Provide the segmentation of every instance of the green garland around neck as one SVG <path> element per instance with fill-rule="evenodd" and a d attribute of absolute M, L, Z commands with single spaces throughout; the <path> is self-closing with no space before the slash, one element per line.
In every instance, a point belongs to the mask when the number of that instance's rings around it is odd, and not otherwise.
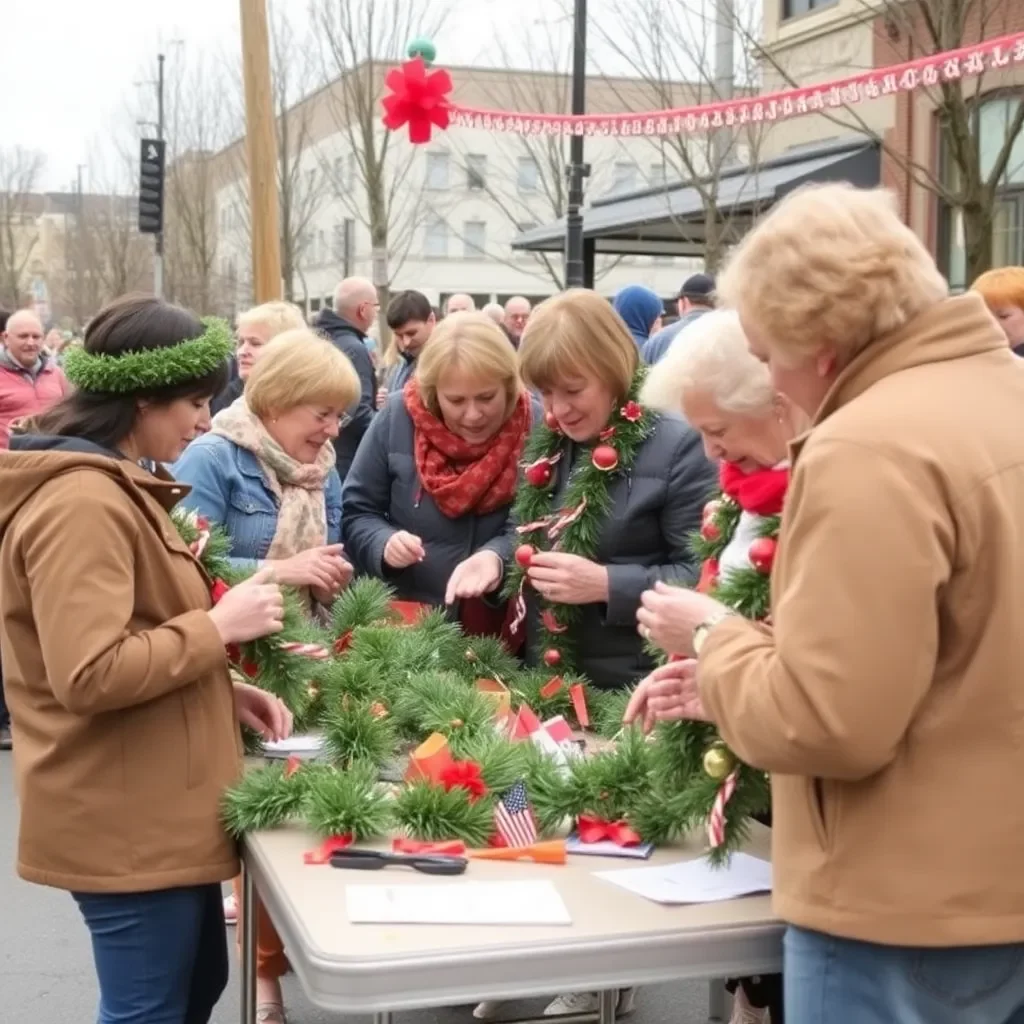
<path fill-rule="evenodd" d="M 216 318 L 204 318 L 204 334 L 167 347 L 124 352 L 120 354 L 92 353 L 81 347 L 70 348 L 66 354 L 63 369 L 68 379 L 80 390 L 94 393 L 127 394 L 159 389 L 202 378 L 226 362 L 234 347 L 230 329 L 226 321 Z"/>
<path fill-rule="evenodd" d="M 532 432 L 525 447 L 524 462 L 528 468 L 544 460 L 552 460 L 549 483 L 537 486 L 524 479 L 520 484 L 513 510 L 513 521 L 518 524 L 520 541 L 540 551 L 554 550 L 595 560 L 601 536 L 612 510 L 610 490 L 614 478 L 629 474 L 641 447 L 651 434 L 658 415 L 640 405 L 639 396 L 648 368 L 638 367 L 625 400 L 612 413 L 605 429 L 593 443 L 580 446 L 569 480 L 556 505 L 555 494 L 558 477 L 556 460 L 571 456 L 571 443 L 565 435 L 542 422 Z M 581 620 L 581 606 L 547 601 L 534 594 L 540 606 L 540 645 L 545 664 L 559 675 L 576 672 L 573 654 L 573 626 Z M 506 571 L 505 595 L 514 600 L 525 599 L 526 571 L 513 557 Z M 600 448 L 613 448 L 618 460 L 613 469 L 601 469 L 595 462 L 594 453 Z M 563 514 L 570 521 L 552 538 L 552 527 Z"/>

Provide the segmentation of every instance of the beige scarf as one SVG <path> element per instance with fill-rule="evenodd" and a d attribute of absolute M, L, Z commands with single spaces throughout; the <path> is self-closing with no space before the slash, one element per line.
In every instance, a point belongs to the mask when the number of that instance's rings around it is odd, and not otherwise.
<path fill-rule="evenodd" d="M 266 556 L 270 560 L 287 558 L 314 547 L 325 545 L 327 538 L 325 495 L 325 482 L 337 459 L 331 442 L 325 443 L 314 464 L 302 463 L 289 456 L 272 437 L 242 397 L 213 418 L 211 433 L 224 437 L 256 456 L 271 489 L 278 499 L 279 512 L 274 536 Z"/>

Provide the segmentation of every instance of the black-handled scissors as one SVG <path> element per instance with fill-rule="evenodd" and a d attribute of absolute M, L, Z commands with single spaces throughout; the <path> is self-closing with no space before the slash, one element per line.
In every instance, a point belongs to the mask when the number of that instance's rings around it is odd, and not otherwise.
<path fill-rule="evenodd" d="M 405 866 L 425 874 L 452 876 L 463 874 L 466 870 L 469 861 L 463 857 L 430 854 L 414 855 L 395 854 L 371 850 L 345 849 L 333 853 L 330 858 L 330 863 L 333 868 L 365 870 L 380 870 L 390 865 Z"/>

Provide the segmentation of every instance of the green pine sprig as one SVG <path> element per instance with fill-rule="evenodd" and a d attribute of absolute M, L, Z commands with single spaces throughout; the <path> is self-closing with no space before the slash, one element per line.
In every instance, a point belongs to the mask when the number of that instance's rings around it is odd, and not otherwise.
<path fill-rule="evenodd" d="M 359 627 L 394 622 L 396 617 L 389 607 L 395 595 L 394 589 L 378 578 L 366 576 L 355 579 L 338 597 L 331 608 L 332 627 L 335 638 L 340 638 Z"/>
<path fill-rule="evenodd" d="M 299 816 L 305 797 L 303 769 L 290 776 L 286 775 L 286 766 L 280 762 L 246 771 L 239 781 L 223 795 L 221 813 L 224 828 L 230 835 L 238 837 L 247 833 L 277 827 Z"/>
<path fill-rule="evenodd" d="M 466 738 L 460 746 L 460 758 L 477 763 L 480 767 L 482 777 L 489 790 L 497 794 L 504 793 L 519 781 L 526 778 L 529 765 L 529 751 L 534 745 L 511 741 L 495 731 L 484 731 L 476 735 Z"/>
<path fill-rule="evenodd" d="M 513 706 L 527 705 L 543 720 L 560 715 L 575 725 L 579 725 L 570 693 L 570 687 L 578 683 L 584 684 L 588 712 L 593 712 L 593 701 L 594 690 L 585 684 L 585 677 L 568 673 L 559 673 L 550 669 L 532 669 L 517 673 L 512 679 L 512 688 L 511 693 Z M 562 685 L 555 693 L 545 696 L 541 692 L 556 676 L 562 679 Z"/>
<path fill-rule="evenodd" d="M 397 752 L 397 742 L 394 725 L 390 716 L 377 714 L 372 704 L 349 699 L 342 701 L 324 714 L 321 723 L 323 730 L 326 753 L 330 764 L 340 769 L 350 769 L 354 764 L 366 763 L 381 767 L 394 760 Z"/>
<path fill-rule="evenodd" d="M 398 727 L 405 736 L 417 742 L 436 732 L 447 736 L 453 756 L 462 758 L 467 744 L 481 734 L 493 731 L 495 709 L 493 699 L 478 691 L 463 679 L 451 672 L 432 672 L 410 679 L 403 690 L 395 696 L 392 711 Z"/>
<path fill-rule="evenodd" d="M 444 666 L 472 681 L 479 678 L 494 679 L 505 683 L 519 672 L 519 662 L 509 653 L 499 638 L 490 636 L 463 637 L 461 650 L 455 652 L 452 663 Z"/>
<path fill-rule="evenodd" d="M 392 808 L 395 822 L 408 837 L 424 841 L 461 840 L 471 847 L 485 847 L 493 832 L 494 798 L 489 796 L 474 800 L 464 787 L 454 787 L 450 791 L 421 780 L 405 786 L 395 797 Z"/>
<path fill-rule="evenodd" d="M 321 838 L 350 834 L 358 841 L 371 840 L 387 834 L 392 825 L 391 802 L 385 788 L 378 782 L 376 767 L 366 764 L 353 764 L 346 772 L 320 765 L 302 769 L 299 774 L 310 771 L 306 784 L 305 820 L 310 829 Z"/>
<path fill-rule="evenodd" d="M 635 686 L 620 689 L 609 690 L 590 688 L 587 697 L 592 729 L 597 735 L 607 739 L 615 738 L 623 730 L 623 721 L 627 706 L 635 690 Z"/>

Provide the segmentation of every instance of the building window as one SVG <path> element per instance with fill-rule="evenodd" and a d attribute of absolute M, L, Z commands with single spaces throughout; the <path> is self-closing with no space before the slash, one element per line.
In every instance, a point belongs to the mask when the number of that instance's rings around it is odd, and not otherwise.
<path fill-rule="evenodd" d="M 449 154 L 444 152 L 433 152 L 427 154 L 427 188 L 433 190 L 446 190 L 449 186 Z"/>
<path fill-rule="evenodd" d="M 471 191 L 481 191 L 486 187 L 487 168 L 487 155 L 471 154 L 466 158 L 467 189 Z"/>
<path fill-rule="evenodd" d="M 482 221 L 466 221 L 463 226 L 464 258 L 469 259 L 477 259 L 483 256 L 486 248 L 486 223 Z"/>
<path fill-rule="evenodd" d="M 1005 172 L 997 184 L 993 214 L 992 262 L 995 267 L 1024 264 L 1024 136 L 1019 135 L 1013 142 Z M 1005 144 L 1019 105 L 1022 100 L 1021 96 L 1001 95 L 982 101 L 975 111 L 974 135 L 979 149 L 981 178 L 987 181 Z M 943 268 L 953 290 L 961 290 L 967 287 L 967 266 L 962 211 L 945 204 L 941 210 L 942 252 Z M 957 170 L 947 151 L 943 151 L 941 169 L 944 180 L 954 190 L 958 187 Z"/>
<path fill-rule="evenodd" d="M 448 227 L 446 221 L 439 219 L 427 224 L 424 237 L 424 256 L 431 258 L 446 258 L 448 254 Z"/>
<path fill-rule="evenodd" d="M 535 160 L 531 157 L 522 157 L 518 159 L 517 170 L 517 188 L 520 193 L 532 193 L 538 191 L 539 177 L 539 168 Z"/>
<path fill-rule="evenodd" d="M 649 174 L 649 182 L 652 187 L 664 187 L 667 183 L 667 169 L 665 163 L 655 163 L 650 165 Z"/>
<path fill-rule="evenodd" d="M 614 166 L 612 185 L 610 191 L 614 193 L 636 190 L 638 169 L 635 163 L 625 162 L 616 162 Z"/>
<path fill-rule="evenodd" d="M 783 19 L 787 19 L 808 13 L 811 11 L 826 8 L 836 4 L 839 0 L 782 0 L 782 15 Z"/>

